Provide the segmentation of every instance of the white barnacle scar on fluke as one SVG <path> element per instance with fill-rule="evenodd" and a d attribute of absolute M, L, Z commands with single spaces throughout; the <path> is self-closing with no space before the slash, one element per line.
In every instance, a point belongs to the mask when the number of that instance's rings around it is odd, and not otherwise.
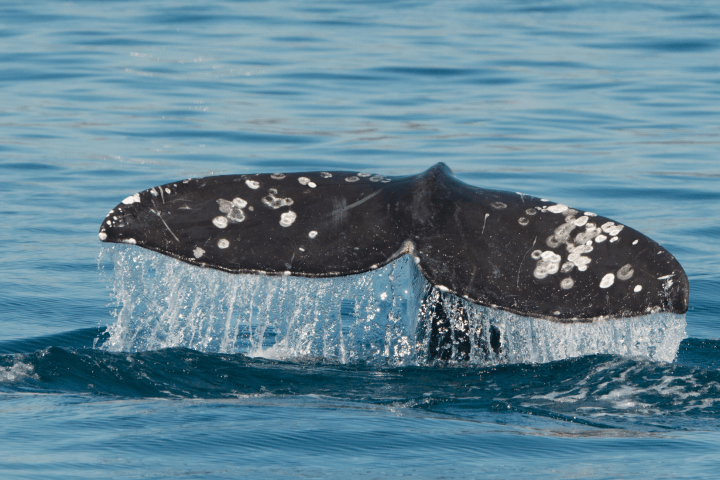
<path fill-rule="evenodd" d="M 289 211 L 282 214 L 281 213 L 280 220 L 280 225 L 284 227 L 290 227 L 295 221 L 297 217 L 297 216 L 294 211 Z"/>
<path fill-rule="evenodd" d="M 107 348 L 132 349 L 182 346 L 210 351 L 235 352 L 289 358 L 320 356 L 343 362 L 374 361 L 397 364 L 537 362 L 598 353 L 641 356 L 666 361 L 673 359 L 684 333 L 688 285 L 684 270 L 670 253 L 637 231 L 592 212 L 514 192 L 487 190 L 460 182 L 445 165 L 439 164 L 420 174 L 394 177 L 366 172 L 307 172 L 205 177 L 159 186 L 126 197 L 104 219 L 97 236 L 102 242 L 127 245 L 109 249 L 118 269 L 143 286 L 125 284 L 123 275 L 118 275 L 120 303 L 136 300 L 141 303 L 119 315 Z M 242 345 L 238 344 L 239 325 L 253 325 Z M 145 272 L 155 269 L 158 274 L 133 277 L 131 263 Z"/>
<path fill-rule="evenodd" d="M 125 205 L 130 205 L 134 203 L 139 203 L 141 200 L 140 195 L 141 194 L 137 193 L 136 194 L 129 196 L 121 202 Z"/>

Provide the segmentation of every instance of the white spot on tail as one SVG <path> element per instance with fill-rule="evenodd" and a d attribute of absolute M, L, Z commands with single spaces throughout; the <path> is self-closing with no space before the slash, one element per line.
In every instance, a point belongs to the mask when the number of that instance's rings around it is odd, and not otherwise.
<path fill-rule="evenodd" d="M 246 180 L 246 182 L 245 182 L 248 187 L 252 189 L 258 189 L 260 186 L 259 182 L 252 180 Z"/>
<path fill-rule="evenodd" d="M 298 181 L 301 185 L 308 185 L 311 181 L 309 178 L 305 177 L 300 177 L 299 176 Z"/>
<path fill-rule="evenodd" d="M 227 219 L 234 222 L 243 222 L 245 218 L 244 211 L 241 209 L 248 205 L 246 201 L 238 197 L 235 197 L 232 202 L 222 199 L 218 199 L 217 202 L 219 205 L 219 210 L 226 214 Z"/>
<path fill-rule="evenodd" d="M 133 238 L 127 238 L 129 239 L 124 239 L 123 242 L 124 243 L 135 245 L 136 244 L 136 240 Z"/>
<path fill-rule="evenodd" d="M 220 249 L 225 249 L 229 247 L 229 241 L 226 239 L 219 239 L 217 244 Z"/>
<path fill-rule="evenodd" d="M 228 220 L 226 217 L 222 216 L 216 216 L 212 221 L 212 222 L 217 228 L 221 228 L 222 229 L 226 228 L 228 224 Z"/>
<path fill-rule="evenodd" d="M 633 276 L 634 272 L 633 268 L 630 264 L 626 264 L 617 271 L 617 278 L 620 280 L 624 281 L 629 279 Z"/>
<path fill-rule="evenodd" d="M 198 247 L 197 247 L 193 250 L 193 254 L 196 259 L 197 259 L 201 258 L 204 254 L 205 252 L 202 248 Z"/>
<path fill-rule="evenodd" d="M 557 204 L 548 207 L 547 210 L 551 212 L 552 213 L 561 213 L 567 210 L 569 207 L 565 205 L 561 204 Z"/>
<path fill-rule="evenodd" d="M 290 206 L 295 202 L 290 198 L 279 198 L 274 195 L 276 193 L 275 189 L 270 189 L 270 193 L 262 199 L 263 203 L 269 207 L 276 209 L 280 208 L 284 206 Z"/>
<path fill-rule="evenodd" d="M 290 211 L 289 211 L 282 214 L 281 213 L 280 225 L 284 227 L 288 227 L 292 225 L 295 221 L 297 217 L 297 216 L 294 212 Z"/>
<path fill-rule="evenodd" d="M 581 216 L 574 221 L 574 224 L 579 227 L 581 227 L 585 225 L 588 221 L 588 216 Z"/>
<path fill-rule="evenodd" d="M 540 256 L 543 260 L 555 263 L 559 262 L 561 260 L 561 256 L 557 254 L 552 251 L 549 250 L 542 253 Z"/>
<path fill-rule="evenodd" d="M 612 236 L 616 236 L 624 227 L 623 225 L 615 225 L 609 229 L 607 233 Z"/>
<path fill-rule="evenodd" d="M 316 238 L 316 237 L 318 234 L 318 232 L 313 230 L 309 232 L 308 237 L 312 239 Z"/>
<path fill-rule="evenodd" d="M 101 241 L 105 241 L 107 238 L 107 234 L 104 232 L 100 232 L 99 231 L 98 236 Z"/>
<path fill-rule="evenodd" d="M 634 292 L 636 292 L 636 293 L 641 291 L 643 287 L 641 286 L 643 285 L 636 285 L 634 288 Z"/>
<path fill-rule="evenodd" d="M 613 223 L 615 222 L 609 221 L 611 222 L 607 222 L 601 226 L 602 231 L 606 233 L 609 233 L 610 229 L 617 226 Z"/>
<path fill-rule="evenodd" d="M 140 200 L 140 195 L 141 194 L 137 193 L 136 194 L 129 196 L 123 200 L 122 201 L 123 204 L 128 205 L 135 203 L 140 203 L 141 199 Z"/>
<path fill-rule="evenodd" d="M 602 279 L 600 283 L 600 288 L 604 288 L 602 289 L 608 288 L 614 284 L 615 276 L 614 274 L 610 273 L 605 275 Z"/>

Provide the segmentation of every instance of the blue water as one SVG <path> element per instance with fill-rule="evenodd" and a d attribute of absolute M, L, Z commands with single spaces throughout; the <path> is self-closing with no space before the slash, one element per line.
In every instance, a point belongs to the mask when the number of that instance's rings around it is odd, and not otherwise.
<path fill-rule="evenodd" d="M 280 477 L 435 478 L 584 477 L 590 478 L 715 477 L 720 461 L 720 66 L 720 4 L 714 1 L 352 2 L 52 2 L 40 0 L 0 4 L 0 478 L 273 478 Z M 126 353 L 101 348 L 115 319 L 109 283 L 98 270 L 98 226 L 108 211 L 129 194 L 170 181 L 213 174 L 313 170 L 361 170 L 393 175 L 416 173 L 443 160 L 468 184 L 527 193 L 609 216 L 650 236 L 676 256 L 689 275 L 691 292 L 686 337 L 673 364 L 598 354 L 543 364 L 453 367 L 381 366 L 360 362 L 341 364 L 321 360 L 275 360 L 178 348 Z"/>

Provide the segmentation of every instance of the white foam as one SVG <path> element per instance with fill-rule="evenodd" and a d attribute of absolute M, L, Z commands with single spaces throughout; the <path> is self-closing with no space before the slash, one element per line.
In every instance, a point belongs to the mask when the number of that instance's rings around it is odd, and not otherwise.
<path fill-rule="evenodd" d="M 406 255 L 386 266 L 358 275 L 330 278 L 308 278 L 279 275 L 232 275 L 212 269 L 198 268 L 141 248 L 123 245 L 103 247 L 103 254 L 114 261 L 113 291 L 117 303 L 116 320 L 108 329 L 109 336 L 102 348 L 113 351 L 140 351 L 174 347 L 184 347 L 206 352 L 242 353 L 250 355 L 286 359 L 317 358 L 344 363 L 362 361 L 401 365 L 431 363 L 430 334 L 435 302 L 441 302 L 451 325 L 465 325 L 471 349 L 465 361 L 479 365 L 504 363 L 540 363 L 593 354 L 611 354 L 646 358 L 658 361 L 673 361 L 685 333 L 685 316 L 663 313 L 620 319 L 562 323 L 521 316 L 493 308 L 476 305 L 433 287 L 422 276 L 411 257 Z M 497 352 L 489 348 L 492 330 L 499 332 L 500 348 Z M 463 358 L 457 351 L 449 358 Z"/>
<path fill-rule="evenodd" d="M 12 366 L 4 367 L 0 366 L 0 383 L 11 383 L 28 377 L 38 379 L 39 377 L 34 372 L 34 368 L 32 365 L 23 363 L 20 358 L 16 358 L 15 362 Z"/>

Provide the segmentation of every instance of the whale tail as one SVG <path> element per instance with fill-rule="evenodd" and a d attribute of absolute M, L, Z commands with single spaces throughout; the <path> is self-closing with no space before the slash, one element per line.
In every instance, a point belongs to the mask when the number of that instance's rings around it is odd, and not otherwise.
<path fill-rule="evenodd" d="M 315 172 L 217 176 L 183 180 L 151 188 L 127 197 L 106 216 L 98 235 L 103 242 L 135 244 L 197 266 L 233 273 L 314 277 L 341 277 L 375 270 L 408 254 L 424 277 L 439 292 L 475 304 L 530 317 L 537 317 L 559 322 L 579 322 L 644 315 L 658 312 L 685 313 L 688 307 L 688 279 L 681 266 L 667 250 L 634 229 L 591 212 L 521 194 L 478 188 L 459 181 L 445 164 L 439 163 L 421 174 L 394 177 L 361 172 Z M 438 301 L 429 306 L 439 320 L 430 335 L 439 346 L 451 339 L 459 345 L 466 343 L 461 324 L 448 328 L 446 311 L 457 306 Z M 488 354 L 501 348 L 489 331 Z"/>

